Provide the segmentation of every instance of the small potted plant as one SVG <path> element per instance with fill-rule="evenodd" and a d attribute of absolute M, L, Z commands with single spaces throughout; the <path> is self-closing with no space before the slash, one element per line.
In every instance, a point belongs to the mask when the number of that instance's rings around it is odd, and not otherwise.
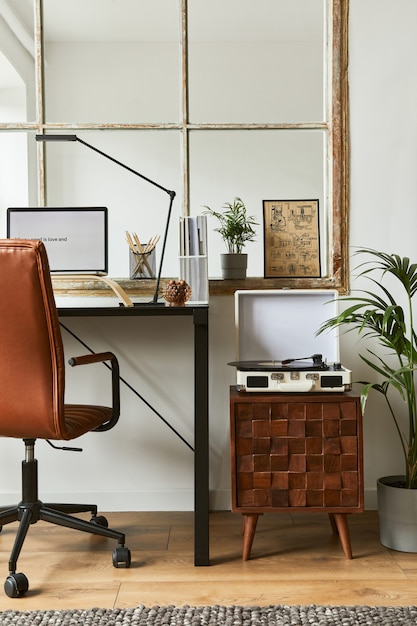
<path fill-rule="evenodd" d="M 318 332 L 335 327 L 345 327 L 349 330 L 356 330 L 360 338 L 373 338 L 380 349 L 367 348 L 366 355 L 360 354 L 361 359 L 372 369 L 376 376 L 374 381 L 362 381 L 361 401 L 364 412 L 370 390 L 374 390 L 382 394 L 387 404 L 388 412 L 393 419 L 404 459 L 404 470 L 402 475 L 382 477 L 377 482 L 378 505 L 381 543 L 389 548 L 409 552 L 417 552 L 417 398 L 415 386 L 415 371 L 417 367 L 417 336 L 414 325 L 413 298 L 417 291 L 417 263 L 411 263 L 409 258 L 365 248 L 356 253 L 368 255 L 368 260 L 360 265 L 360 276 L 370 280 L 371 288 L 360 292 L 357 296 L 347 296 L 340 300 L 350 303 L 346 309 L 324 323 Z"/>
<path fill-rule="evenodd" d="M 255 240 L 256 233 L 253 226 L 259 225 L 253 216 L 248 216 L 245 205 L 241 198 L 235 197 L 233 203 L 227 203 L 222 206 L 226 210 L 222 212 L 215 211 L 206 205 L 206 212 L 219 220 L 220 226 L 215 229 L 221 236 L 227 248 L 227 252 L 221 255 L 222 276 L 226 279 L 237 279 L 246 277 L 247 263 L 247 254 L 242 252 L 243 249 L 246 244 Z"/>

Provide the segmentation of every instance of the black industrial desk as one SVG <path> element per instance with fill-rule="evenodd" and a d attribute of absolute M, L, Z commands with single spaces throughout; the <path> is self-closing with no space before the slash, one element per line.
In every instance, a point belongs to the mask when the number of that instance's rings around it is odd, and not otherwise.
<path fill-rule="evenodd" d="M 208 305 L 188 305 L 184 307 L 175 307 L 151 305 L 129 307 L 121 306 L 117 307 L 113 306 L 63 307 L 58 304 L 58 312 L 60 317 L 96 317 L 100 316 L 123 317 L 137 317 L 148 316 L 163 317 L 186 316 L 192 317 L 194 325 L 194 562 L 196 566 L 202 566 L 209 565 L 209 461 L 208 432 Z"/>

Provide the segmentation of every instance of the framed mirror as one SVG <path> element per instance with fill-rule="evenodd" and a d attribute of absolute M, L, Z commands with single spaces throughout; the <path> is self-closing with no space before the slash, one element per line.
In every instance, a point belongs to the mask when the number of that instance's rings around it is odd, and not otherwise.
<path fill-rule="evenodd" d="M 218 210 L 239 195 L 258 222 L 257 241 L 249 246 L 249 278 L 238 286 L 252 288 L 348 288 L 348 93 L 347 60 L 348 0 L 228 0 L 105 0 L 75 0 L 57 5 L 55 0 L 3 0 L 0 12 L 0 154 L 10 185 L 0 191 L 0 236 L 5 234 L 5 209 L 17 201 L 21 204 L 106 203 L 118 226 L 111 232 L 109 274 L 128 277 L 128 256 L 122 233 L 131 228 L 145 233 L 155 228 L 154 206 L 148 191 L 99 160 L 88 158 L 86 169 L 79 168 L 85 157 L 80 146 L 35 145 L 35 133 L 73 132 L 87 137 L 91 143 L 178 193 L 162 276 L 178 276 L 178 230 L 175 221 L 181 215 L 201 215 L 206 204 Z M 264 278 L 263 200 L 317 198 L 319 207 L 321 276 Z M 214 223 L 208 221 L 209 273 L 213 293 L 231 293 L 237 286 L 220 280 L 219 255 L 223 248 Z"/>

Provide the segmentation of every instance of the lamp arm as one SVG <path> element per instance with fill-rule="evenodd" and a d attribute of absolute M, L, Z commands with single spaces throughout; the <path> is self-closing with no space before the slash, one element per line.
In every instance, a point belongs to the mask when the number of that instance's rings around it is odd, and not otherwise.
<path fill-rule="evenodd" d="M 92 145 L 76 136 L 76 141 L 86 146 L 97 153 L 127 170 L 136 175 L 142 179 L 165 192 L 169 195 L 174 194 L 174 198 L 176 193 L 171 191 L 149 178 L 137 171 L 104 152 Z"/>
<path fill-rule="evenodd" d="M 162 272 L 162 268 L 170 221 L 173 203 L 176 194 L 175 191 L 169 190 L 161 185 L 111 156 L 85 141 L 76 136 L 76 141 L 84 145 L 97 153 L 127 170 L 154 186 L 166 192 L 170 197 L 169 205 L 161 252 L 161 260 L 159 267 L 154 293 L 151 304 L 156 304 L 158 300 L 158 296 L 161 277 Z"/>
<path fill-rule="evenodd" d="M 161 261 L 159 267 L 155 288 L 154 295 L 152 301 L 153 305 L 157 303 L 162 270 L 164 256 L 168 233 L 173 203 L 175 196 L 175 191 L 169 191 L 170 198 L 168 211 L 165 229 L 162 245 L 161 254 Z"/>
<path fill-rule="evenodd" d="M 167 217 L 161 252 L 161 260 L 159 267 L 154 293 L 151 303 L 156 304 L 158 300 L 158 296 L 161 277 L 162 272 L 162 268 L 169 227 L 173 203 L 175 196 L 175 191 L 169 190 L 161 185 L 111 156 L 85 141 L 76 136 L 76 141 L 84 145 L 104 157 L 120 166 L 156 187 L 167 193 L 170 197 L 170 199 Z"/>
<path fill-rule="evenodd" d="M 163 186 L 111 156 L 85 141 L 81 139 L 75 134 L 46 134 L 36 135 L 36 141 L 43 142 L 76 141 L 130 172 L 134 174 L 150 184 L 168 194 L 170 198 L 168 212 L 162 244 L 161 256 L 154 294 L 152 301 L 148 304 L 157 304 L 159 288 L 165 251 L 171 215 L 173 202 L 176 195 L 175 191 L 169 190 Z"/>

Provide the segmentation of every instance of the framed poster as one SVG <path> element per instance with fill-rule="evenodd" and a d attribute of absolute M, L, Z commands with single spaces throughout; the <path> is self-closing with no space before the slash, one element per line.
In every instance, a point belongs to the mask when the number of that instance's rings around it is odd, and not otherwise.
<path fill-rule="evenodd" d="M 321 277 L 320 259 L 319 200 L 291 200 L 263 200 L 264 236 L 264 278 L 283 277 L 296 278 Z"/>

